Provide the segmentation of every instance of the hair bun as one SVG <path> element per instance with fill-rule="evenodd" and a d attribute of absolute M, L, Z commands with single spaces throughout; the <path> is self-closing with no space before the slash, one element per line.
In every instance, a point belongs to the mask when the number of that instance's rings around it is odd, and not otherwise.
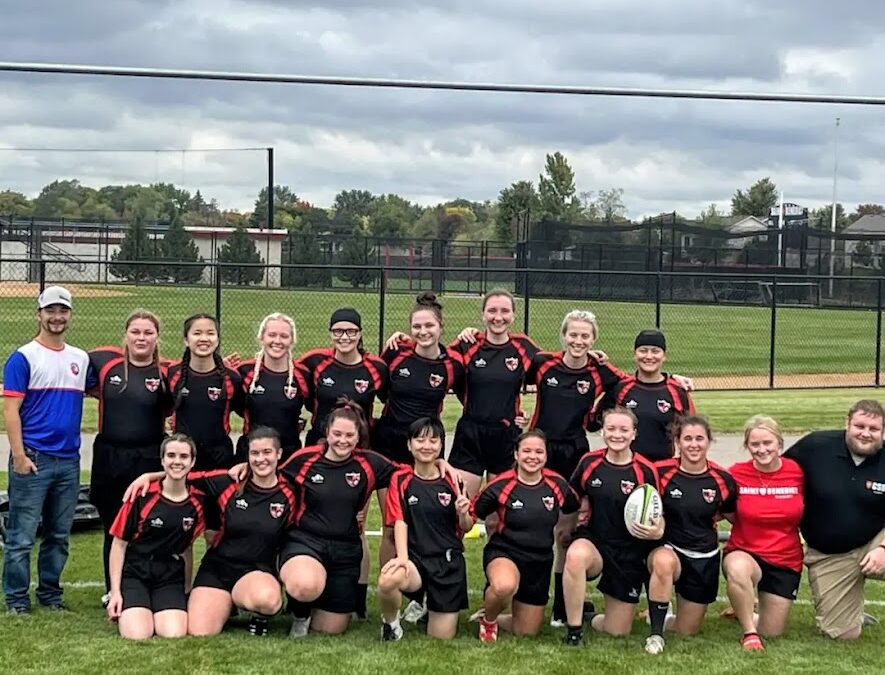
<path fill-rule="evenodd" d="M 426 291 L 419 294 L 416 299 L 416 302 L 421 305 L 426 305 L 431 306 L 440 305 L 434 292 Z"/>

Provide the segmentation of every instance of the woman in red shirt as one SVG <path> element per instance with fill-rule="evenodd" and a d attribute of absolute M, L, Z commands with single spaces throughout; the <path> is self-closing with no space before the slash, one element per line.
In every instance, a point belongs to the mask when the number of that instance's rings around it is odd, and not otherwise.
<path fill-rule="evenodd" d="M 748 650 L 764 650 L 759 634 L 776 637 L 784 632 L 792 603 L 796 598 L 800 582 L 803 557 L 799 528 L 804 506 L 804 482 L 802 470 L 796 462 L 782 456 L 783 438 L 777 422 L 770 417 L 759 415 L 749 418 L 744 427 L 744 444 L 751 456 L 751 460 L 735 464 L 729 470 L 738 486 L 737 511 L 728 518 L 734 523 L 726 548 L 723 567 L 727 582 L 727 592 L 736 617 L 744 632 L 741 645 Z M 759 599 L 758 619 L 754 620 L 755 593 L 758 589 Z"/>

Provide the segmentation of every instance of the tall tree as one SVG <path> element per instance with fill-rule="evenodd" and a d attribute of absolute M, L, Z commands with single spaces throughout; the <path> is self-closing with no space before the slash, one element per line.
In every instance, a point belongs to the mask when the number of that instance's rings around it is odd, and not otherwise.
<path fill-rule="evenodd" d="M 285 228 L 285 215 L 298 207 L 300 200 L 290 187 L 285 185 L 274 185 L 274 227 L 280 229 Z M 268 215 L 267 206 L 267 187 L 263 187 L 260 191 L 255 203 L 254 209 L 249 221 L 251 227 L 257 227 L 266 228 Z"/>
<path fill-rule="evenodd" d="M 371 205 L 368 216 L 368 231 L 372 236 L 386 238 L 400 238 L 408 233 L 419 216 L 415 214 L 415 209 L 411 203 L 396 194 L 389 194 L 375 199 Z"/>
<path fill-rule="evenodd" d="M 812 227 L 821 230 L 829 231 L 832 226 L 832 206 L 831 204 L 812 211 L 809 215 L 809 220 Z M 837 202 L 836 207 L 836 231 L 839 232 L 849 225 L 850 221 L 842 204 Z"/>
<path fill-rule="evenodd" d="M 626 208 L 623 201 L 624 190 L 620 188 L 601 189 L 598 193 L 595 200 L 595 210 L 599 217 L 606 222 L 616 222 L 626 220 Z"/>
<path fill-rule="evenodd" d="M 539 177 L 538 191 L 540 198 L 541 216 L 568 223 L 575 222 L 581 212 L 581 204 L 576 195 L 575 176 L 574 172 L 565 156 L 558 151 L 546 157 L 544 172 Z"/>
<path fill-rule="evenodd" d="M 850 220 L 852 223 L 858 220 L 865 215 L 885 215 L 885 206 L 874 203 L 868 203 L 866 204 L 859 204 L 854 213 L 850 215 Z"/>
<path fill-rule="evenodd" d="M 775 207 L 778 203 L 778 189 L 768 176 L 757 181 L 745 192 L 740 189 L 736 190 L 731 201 L 731 215 L 754 216 L 765 219 L 769 217 L 771 208 Z"/>
<path fill-rule="evenodd" d="M 258 284 L 263 279 L 264 269 L 258 266 L 253 266 L 263 262 L 254 241 L 249 235 L 245 227 L 239 227 L 234 230 L 220 249 L 218 255 L 218 262 L 225 264 L 221 268 L 221 276 L 224 281 L 241 285 Z"/>
<path fill-rule="evenodd" d="M 33 205 L 29 199 L 22 193 L 9 190 L 0 191 L 0 215 L 6 216 L 17 215 L 30 215 L 33 211 Z"/>
<path fill-rule="evenodd" d="M 147 261 L 156 259 L 154 249 L 149 240 L 143 216 L 138 215 L 129 224 L 120 245 L 120 248 L 111 255 L 111 262 L 109 270 L 113 275 L 127 281 L 142 282 L 153 278 L 158 270 L 154 265 L 143 264 Z"/>
<path fill-rule="evenodd" d="M 176 214 L 164 236 L 162 249 L 164 262 L 163 275 L 168 279 L 176 283 L 187 284 L 193 284 L 200 280 L 205 265 L 192 263 L 204 263 L 204 259 L 200 256 L 196 243 L 186 230 L 181 214 Z"/>
<path fill-rule="evenodd" d="M 537 222 L 540 205 L 540 199 L 532 181 L 521 180 L 513 183 L 499 192 L 497 213 L 495 223 L 495 236 L 498 241 L 512 242 L 518 237 L 528 236 L 526 231 L 530 223 Z"/>
<path fill-rule="evenodd" d="M 356 226 L 350 236 L 345 238 L 338 259 L 340 264 L 360 267 L 356 269 L 338 269 L 337 277 L 351 284 L 352 288 L 365 287 L 371 284 L 378 276 L 378 272 L 369 266 L 377 264 L 377 254 L 374 246 L 370 246 L 370 241 L 363 230 Z"/>

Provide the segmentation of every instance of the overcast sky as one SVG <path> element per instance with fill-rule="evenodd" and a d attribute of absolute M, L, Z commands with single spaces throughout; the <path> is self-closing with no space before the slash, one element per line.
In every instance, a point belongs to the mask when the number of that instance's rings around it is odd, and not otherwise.
<path fill-rule="evenodd" d="M 275 147 L 277 180 L 316 205 L 327 206 L 340 189 L 360 188 L 379 193 L 394 192 L 428 205 L 453 198 L 492 199 L 513 180 L 538 178 L 546 153 L 561 150 L 572 160 L 579 192 L 621 186 L 631 218 L 675 209 L 691 217 L 712 201 L 727 208 L 733 191 L 769 174 L 790 200 L 814 208 L 832 199 L 834 120 L 839 115 L 839 199 L 852 208 L 859 202 L 885 202 L 885 109 L 871 107 L 385 90 L 0 73 L 0 147 L 174 148 Z M 414 2 L 391 0 L 183 0 L 31 1 L 0 0 L 0 60 L 442 80 L 871 95 L 885 95 L 885 3 L 868 0 L 451 0 Z M 0 187 L 33 194 L 55 178 L 78 178 L 87 185 L 166 181 L 200 189 L 223 206 L 249 210 L 266 177 L 263 153 L 124 154 L 0 152 Z"/>

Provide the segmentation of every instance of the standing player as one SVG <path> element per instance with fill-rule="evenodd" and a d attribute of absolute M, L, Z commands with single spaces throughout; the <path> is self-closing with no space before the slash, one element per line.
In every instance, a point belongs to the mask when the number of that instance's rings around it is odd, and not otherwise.
<path fill-rule="evenodd" d="M 155 634 L 164 637 L 182 637 L 187 635 L 187 587 L 185 555 L 204 526 L 201 494 L 188 487 L 186 479 L 195 462 L 195 446 L 187 436 L 177 434 L 162 441 L 160 452 L 164 474 L 160 480 L 150 483 L 145 494 L 123 504 L 111 528 L 113 545 L 110 560 L 111 587 L 107 608 L 108 618 L 118 621 L 120 634 L 123 638 L 140 640 L 149 638 Z"/>
<path fill-rule="evenodd" d="M 683 385 L 685 379 L 662 372 L 667 356 L 665 335 L 657 330 L 642 330 L 634 340 L 634 359 L 637 369 L 635 373 L 618 383 L 603 400 L 602 410 L 618 405 L 631 409 L 638 419 L 637 436 L 633 450 L 653 461 L 659 461 L 673 456 L 673 437 L 670 432 L 670 427 L 678 416 L 694 414 L 695 410 L 690 395 Z"/>
<path fill-rule="evenodd" d="M 791 606 L 797 595 L 801 577 L 803 550 L 798 528 L 804 511 L 804 480 L 802 470 L 794 460 L 782 457 L 783 439 L 778 423 L 770 417 L 759 415 L 749 418 L 744 427 L 744 445 L 751 456 L 751 460 L 735 464 L 729 470 L 737 484 L 738 496 L 730 538 L 724 549 L 723 569 L 727 582 L 727 591 L 735 616 L 743 628 L 742 647 L 749 650 L 764 650 L 760 635 L 775 636 L 782 634 L 785 629 Z M 758 622 L 754 620 L 754 607 L 757 589 L 759 601 Z"/>
<path fill-rule="evenodd" d="M 434 638 L 451 639 L 456 635 L 459 611 L 468 607 L 467 582 L 462 540 L 463 535 L 475 523 L 469 511 L 470 502 L 457 483 L 444 473 L 437 464 L 445 445 L 445 429 L 438 419 L 422 418 L 412 424 L 409 431 L 409 446 L 414 458 L 414 470 L 406 467 L 393 475 L 387 495 L 386 517 L 387 525 L 394 528 L 396 556 L 383 567 L 378 582 L 378 598 L 382 616 L 382 641 L 398 641 L 403 635 L 399 612 L 403 593 L 420 597 L 426 594 L 429 613 L 427 633 Z"/>
<path fill-rule="evenodd" d="M 137 310 L 126 318 L 122 350 L 117 347 L 102 347 L 89 352 L 90 365 L 97 374 L 99 385 L 89 391 L 99 402 L 98 433 L 94 441 L 90 491 L 90 501 L 97 507 L 105 532 L 103 558 L 106 592 L 110 591 L 109 557 L 114 536 L 109 532 L 116 519 L 125 488 L 140 474 L 159 470 L 161 455 L 159 449 L 165 433 L 165 419 L 171 409 L 171 398 L 166 378 L 166 368 L 161 365 L 158 345 L 160 328 L 157 316 L 145 310 Z"/>
<path fill-rule="evenodd" d="M 300 490 L 302 502 L 280 553 L 280 576 L 290 597 L 289 608 L 293 615 L 290 638 L 304 637 L 310 628 L 328 634 L 343 633 L 356 606 L 362 553 L 358 517 L 373 491 L 386 488 L 398 466 L 381 455 L 365 449 L 368 439 L 368 430 L 362 408 L 346 400 L 328 415 L 326 432 L 320 445 L 307 447 L 293 455 L 280 469 Z"/>
<path fill-rule="evenodd" d="M 662 545 L 654 549 L 648 557 L 648 566 L 651 576 L 648 586 L 649 611 L 651 630 L 644 649 L 651 654 L 660 654 L 664 649 L 664 626 L 674 585 L 677 595 L 677 611 L 673 629 L 680 635 L 693 635 L 699 631 L 708 605 L 716 600 L 719 586 L 720 553 L 716 523 L 722 513 L 734 513 L 736 501 L 736 487 L 732 476 L 707 458 L 712 436 L 709 424 L 705 418 L 693 415 L 676 419 L 672 430 L 678 457 L 657 462 L 664 516 L 666 523 Z"/>
<path fill-rule="evenodd" d="M 259 326 L 257 338 L 261 348 L 254 358 L 237 364 L 237 371 L 242 380 L 244 396 L 243 425 L 242 434 L 238 440 L 235 454 L 238 460 L 245 460 L 248 449 L 248 434 L 253 427 L 264 426 L 272 428 L 279 433 L 284 461 L 302 446 L 300 437 L 301 425 L 300 414 L 309 391 L 305 371 L 293 360 L 293 348 L 298 338 L 294 320 L 285 314 L 273 313 L 264 318 Z"/>
<path fill-rule="evenodd" d="M 575 530 L 566 558 L 564 574 L 564 585 L 568 627 L 565 644 L 578 647 L 583 644 L 583 605 L 586 594 L 586 580 L 601 576 L 598 588 L 604 597 L 604 613 L 591 616 L 590 628 L 613 635 L 627 635 L 631 630 L 634 612 L 643 584 L 648 581 L 647 557 L 654 545 L 653 540 L 662 538 L 665 526 L 663 518 L 651 526 L 636 525 L 629 531 L 624 523 L 624 510 L 628 496 L 638 485 L 647 484 L 657 487 L 657 473 L 653 464 L 630 449 L 635 438 L 637 421 L 634 414 L 626 408 L 614 407 L 603 414 L 602 437 L 606 447 L 586 454 L 581 459 L 571 479 L 571 485 L 580 497 L 588 498 L 590 509 L 589 521 Z"/>
<path fill-rule="evenodd" d="M 565 479 L 558 474 L 545 468 L 547 454 L 544 434 L 539 431 L 527 431 L 518 438 L 515 452 L 516 468 L 500 474 L 478 495 L 473 504 L 473 513 L 478 518 L 485 518 L 494 513 L 498 515 L 497 525 L 484 549 L 483 560 L 487 581 L 479 632 L 481 642 L 496 642 L 499 626 L 518 635 L 536 635 L 540 629 L 547 600 L 553 559 L 553 532 L 561 513 L 575 513 L 579 506 L 578 498 Z M 512 615 L 500 614 L 509 604 L 512 608 Z"/>

